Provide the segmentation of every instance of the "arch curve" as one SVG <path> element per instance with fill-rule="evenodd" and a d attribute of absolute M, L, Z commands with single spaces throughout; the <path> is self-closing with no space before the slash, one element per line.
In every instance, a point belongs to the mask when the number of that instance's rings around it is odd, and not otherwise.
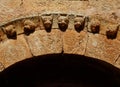
<path fill-rule="evenodd" d="M 112 21 L 112 25 L 110 24 L 110 20 L 106 19 L 104 19 L 103 14 L 100 14 L 100 18 L 97 18 L 98 14 L 89 15 L 87 16 L 76 14 L 51 13 L 49 14 L 38 14 L 26 17 L 20 18 L 4 23 L 0 25 L 0 56 L 1 64 L 6 68 L 11 65 L 17 62 L 33 56 L 38 56 L 46 54 L 60 53 L 77 54 L 95 58 L 106 61 L 106 62 L 110 63 L 115 66 L 119 67 L 120 63 L 120 44 L 119 37 L 119 33 L 118 28 L 119 30 L 119 25 L 117 20 Z M 65 31 L 64 31 L 60 28 L 65 27 Z M 106 32 L 111 32 L 111 34 L 110 35 Z M 113 13 L 109 13 L 108 15 L 112 14 Z M 105 26 L 107 23 L 108 27 Z M 116 36 L 115 38 L 110 38 L 113 37 Z M 109 38 L 106 36 L 109 35 Z M 105 23 L 103 22 L 106 21 Z M 96 31 L 97 28 L 97 33 Z M 113 31 L 110 30 L 112 29 Z"/>
<path fill-rule="evenodd" d="M 112 65 L 106 62 L 93 58 L 78 55 L 70 54 L 50 54 L 48 55 L 44 55 L 35 57 L 18 62 L 7 68 L 2 72 L 0 74 L 0 81 L 3 86 L 4 87 L 12 86 L 13 87 L 25 87 L 45 87 L 52 86 L 56 87 L 60 86 L 81 87 L 79 86 L 86 87 L 108 87 L 119 87 L 120 85 L 120 70 Z"/>

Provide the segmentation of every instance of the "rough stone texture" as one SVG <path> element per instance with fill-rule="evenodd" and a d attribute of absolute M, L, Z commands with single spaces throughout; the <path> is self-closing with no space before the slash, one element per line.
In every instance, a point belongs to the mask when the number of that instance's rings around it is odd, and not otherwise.
<path fill-rule="evenodd" d="M 116 60 L 114 64 L 116 67 L 120 68 L 120 54 L 119 56 Z"/>
<path fill-rule="evenodd" d="M 62 51 L 62 42 L 61 31 L 57 30 L 53 30 L 50 32 L 49 33 L 44 30 L 39 30 L 37 31 L 36 31 L 32 34 L 28 35 L 30 36 L 26 36 L 26 39 L 33 55 L 35 56 L 47 54 L 57 53 L 61 53 Z"/>
<path fill-rule="evenodd" d="M 19 35 L 17 38 L 17 40 L 10 39 L 5 41 L 1 43 L 0 44 L 0 61 L 2 61 L 2 63 L 3 63 L 5 67 L 7 67 L 15 63 L 15 62 L 23 60 L 23 59 L 32 57 L 32 55 L 31 54 L 28 46 L 25 39 L 24 40 L 24 35 Z"/>
<path fill-rule="evenodd" d="M 114 63 L 119 56 L 120 54 L 120 42 L 118 40 L 114 39 L 114 40 L 109 39 L 108 40 L 106 36 L 98 34 L 93 34 L 89 33 L 88 44 L 87 42 L 87 47 L 85 55 L 88 56 L 95 58 L 97 58 L 101 60 L 103 60 L 109 63 L 114 64 Z"/>
<path fill-rule="evenodd" d="M 76 13 L 74 14 L 78 13 L 76 14 L 82 13 L 87 15 L 89 14 L 102 13 L 100 12 L 105 13 L 106 13 L 110 11 L 115 11 L 120 9 L 120 4 L 119 6 L 120 0 L 91 0 L 82 1 L 78 0 L 0 0 L 0 22 L 9 21 L 7 20 L 13 19 L 17 17 L 23 16 L 31 14 L 39 13 L 54 12 L 71 13 Z"/>
<path fill-rule="evenodd" d="M 0 62 L 0 72 L 4 70 L 5 68 L 3 64 L 3 63 Z"/>
<path fill-rule="evenodd" d="M 87 37 L 87 32 L 81 31 L 82 32 L 78 32 L 74 30 L 68 30 L 64 33 L 63 34 L 63 45 L 64 53 L 75 54 L 85 55 L 84 54 L 86 49 Z"/>
<path fill-rule="evenodd" d="M 30 15 L 45 13 L 63 13 L 82 14 L 85 16 L 91 16 L 95 14 L 99 17 L 101 24 L 100 28 L 101 28 L 100 34 L 95 34 L 87 33 L 83 31 L 79 33 L 74 30 L 67 30 L 66 32 L 62 32 L 58 30 L 53 30 L 49 33 L 44 30 L 38 30 L 28 36 L 21 35 L 17 36 L 17 40 L 14 40 L 10 39 L 0 43 L 0 62 L 6 67 L 7 67 L 16 62 L 32 56 L 32 54 L 35 56 L 44 54 L 55 53 L 60 53 L 63 51 L 66 53 L 71 53 L 83 55 L 85 54 L 87 56 L 98 58 L 100 59 L 108 62 L 115 65 L 120 68 L 120 60 L 119 56 L 120 50 L 119 43 L 120 45 L 120 31 L 118 32 L 117 39 L 111 40 L 112 39 L 107 39 L 105 35 L 106 31 L 106 25 L 117 24 L 115 23 L 120 24 L 120 4 L 120 0 L 80 0 L 31 0 L 0 0 L 0 25 L 11 20 L 24 16 L 24 17 Z M 18 30 L 21 30 L 21 27 L 18 22 L 17 26 L 16 24 Z M 2 41 L 1 37 L 2 38 L 5 38 L 0 36 L 0 41 Z M 4 34 L 2 33 L 4 32 L 1 33 L 1 27 L 0 30 L 0 34 Z M 21 31 L 17 33 L 20 34 Z M 116 16 L 119 17 L 119 18 L 116 18 Z M 110 14 L 113 13 L 112 15 Z M 104 35 L 99 35 L 102 34 Z"/>

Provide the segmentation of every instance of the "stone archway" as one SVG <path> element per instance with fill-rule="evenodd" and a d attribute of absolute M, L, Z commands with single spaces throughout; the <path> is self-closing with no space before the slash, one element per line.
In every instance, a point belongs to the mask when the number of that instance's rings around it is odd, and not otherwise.
<path fill-rule="evenodd" d="M 36 56 L 44 55 L 49 54 L 56 54 L 54 53 L 63 54 L 72 54 L 77 55 L 84 57 L 86 61 L 88 56 L 90 59 L 90 61 L 94 59 L 98 59 L 111 64 L 119 68 L 120 68 L 120 34 L 119 36 L 120 30 L 119 32 L 120 24 L 120 13 L 119 0 L 112 1 L 108 0 L 99 1 L 97 0 L 80 0 L 82 1 L 74 0 L 65 0 L 67 1 L 59 0 L 43 0 L 45 1 L 37 0 L 1 0 L 0 3 L 0 58 L 0 71 L 3 71 L 4 69 L 8 69 L 8 67 L 12 66 L 18 62 L 22 61 L 26 59 L 30 59 Z M 115 82 L 117 82 L 116 79 Z"/>
<path fill-rule="evenodd" d="M 46 0 L 42 1 L 38 0 L 32 1 L 34 0 L 15 0 L 17 1 L 9 0 L 1 0 L 0 3 L 1 8 L 0 9 L 0 64 L 0 69 L 1 71 L 11 65 L 17 62 L 33 56 L 37 56 L 45 54 L 58 53 L 62 53 L 77 54 L 91 57 L 106 61 L 106 62 L 110 63 L 115 66 L 120 67 L 120 60 L 119 55 L 120 49 L 119 44 L 120 44 L 119 40 L 120 40 L 119 32 L 120 18 L 119 13 L 120 15 L 119 4 L 119 0 L 112 1 L 112 3 L 108 0 L 104 1 L 88 0 L 80 0 L 82 1 L 74 0 L 67 1 L 57 0 Z M 61 27 L 60 20 L 61 19 L 57 20 L 56 16 L 65 16 L 61 18 L 68 17 L 65 24 L 68 24 L 68 27 L 64 26 L 65 27 Z M 49 19 L 49 21 L 45 22 L 44 19 L 45 18 Z M 28 27 L 32 31 L 27 30 Z M 27 32 L 31 32 L 30 36 Z M 50 15 L 51 14 L 54 16 L 50 17 Z M 66 27 L 67 29 L 63 28 Z"/>
<path fill-rule="evenodd" d="M 107 19 L 103 19 L 105 14 L 97 14 L 86 16 L 78 14 L 73 14 L 55 13 L 51 13 L 49 14 L 38 14 L 30 16 L 15 19 L 6 23 L 3 23 L 0 27 L 0 32 L 1 38 L 0 36 L 1 41 L 0 46 L 0 54 L 1 70 L 3 70 L 3 66 L 6 68 L 11 65 L 17 62 L 31 57 L 38 56 L 46 54 L 60 53 L 77 54 L 95 58 L 106 61 L 107 62 L 118 67 L 119 67 L 119 54 L 120 50 L 119 31 L 119 16 L 118 18 L 113 20 L 111 25 L 111 21 Z M 108 17 L 111 17 L 109 16 L 113 13 L 109 13 Z"/>

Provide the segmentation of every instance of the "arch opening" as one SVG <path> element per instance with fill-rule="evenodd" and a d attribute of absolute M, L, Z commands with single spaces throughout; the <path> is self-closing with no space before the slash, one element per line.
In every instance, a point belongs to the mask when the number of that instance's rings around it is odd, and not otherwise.
<path fill-rule="evenodd" d="M 2 86 L 3 87 L 120 87 L 120 70 L 112 65 L 105 62 L 97 59 L 79 55 L 71 54 L 47 54 L 49 55 L 44 55 L 31 58 L 18 62 L 4 70 L 4 71 L 0 73 L 0 83 Z"/>

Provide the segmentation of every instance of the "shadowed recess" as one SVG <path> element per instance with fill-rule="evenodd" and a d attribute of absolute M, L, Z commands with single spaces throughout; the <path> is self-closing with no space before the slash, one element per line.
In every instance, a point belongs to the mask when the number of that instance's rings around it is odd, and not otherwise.
<path fill-rule="evenodd" d="M 4 70 L 4 71 L 0 73 L 0 87 L 120 87 L 120 70 L 117 68 L 103 61 L 92 58 L 79 55 L 69 54 L 50 54 L 48 55 L 44 55 L 31 58 L 18 62 Z"/>

